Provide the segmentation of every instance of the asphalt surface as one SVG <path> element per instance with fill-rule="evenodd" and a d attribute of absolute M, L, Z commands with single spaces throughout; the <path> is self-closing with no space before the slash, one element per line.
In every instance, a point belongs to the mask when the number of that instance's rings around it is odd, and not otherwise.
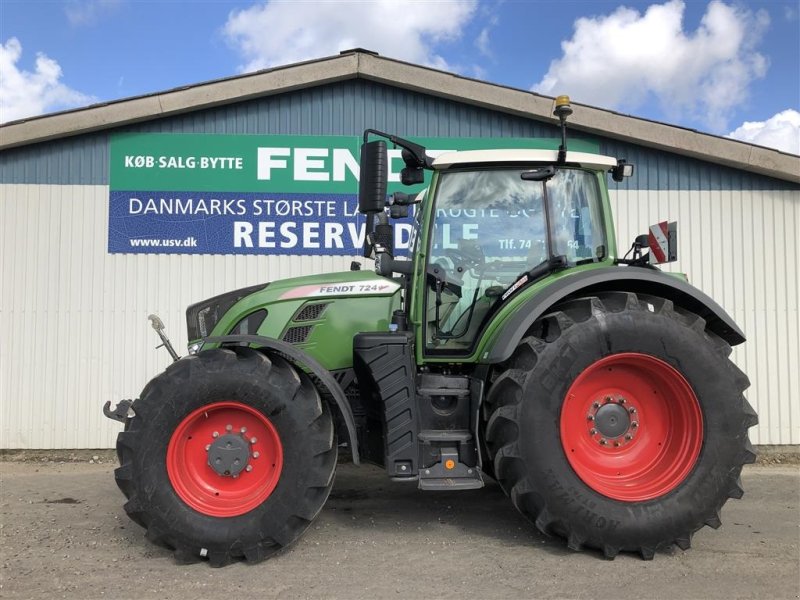
<path fill-rule="evenodd" d="M 169 552 L 146 541 L 143 530 L 127 518 L 122 508 L 123 498 L 113 482 L 113 464 L 106 460 L 100 463 L 0 462 L 0 598 L 209 598 L 228 600 L 267 598 L 639 598 L 800 598 L 800 466 L 748 466 L 743 474 L 745 499 L 729 502 L 722 511 L 723 527 L 716 531 L 706 528 L 695 536 L 692 550 L 662 553 L 648 563 L 629 553 L 607 562 L 598 552 L 573 553 L 561 540 L 544 537 L 519 516 L 496 484 L 470 492 L 423 493 L 408 484 L 390 483 L 379 468 L 339 465 L 335 488 L 322 514 L 300 541 L 280 555 L 257 565 L 236 564 L 216 570 L 203 563 L 186 566 L 175 565 Z"/>

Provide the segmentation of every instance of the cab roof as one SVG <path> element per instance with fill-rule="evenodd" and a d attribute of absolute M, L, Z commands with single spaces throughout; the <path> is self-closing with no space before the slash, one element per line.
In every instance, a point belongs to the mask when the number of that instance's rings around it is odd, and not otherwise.
<path fill-rule="evenodd" d="M 465 165 L 511 163 L 542 163 L 553 164 L 557 162 L 558 151 L 554 150 L 526 149 L 494 149 L 490 150 L 472 150 L 443 153 L 434 159 L 433 168 L 437 170 L 444 170 L 456 166 Z M 566 156 L 566 163 L 575 164 L 588 169 L 606 171 L 617 165 L 617 160 L 612 157 L 588 153 L 567 151 Z"/>

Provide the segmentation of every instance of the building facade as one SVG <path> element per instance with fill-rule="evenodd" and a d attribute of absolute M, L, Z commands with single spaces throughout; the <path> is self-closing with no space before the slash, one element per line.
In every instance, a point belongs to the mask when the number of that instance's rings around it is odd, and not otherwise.
<path fill-rule="evenodd" d="M 147 211 L 127 198 L 128 215 L 121 215 L 116 190 L 135 188 L 148 198 L 149 175 L 115 172 L 114 160 L 134 168 L 137 154 L 124 154 L 138 142 L 218 144 L 248 143 L 252 135 L 277 147 L 316 138 L 317 153 L 305 154 L 303 172 L 324 185 L 349 186 L 354 168 L 346 150 L 369 127 L 410 138 L 441 139 L 444 147 L 462 139 L 557 140 L 559 132 L 551 115 L 553 99 L 383 58 L 364 51 L 349 51 L 338 56 L 143 97 L 7 124 L 0 132 L 0 448 L 111 448 L 120 427 L 102 416 L 102 403 L 135 396 L 170 361 L 146 319 L 153 312 L 161 316 L 179 354 L 186 346 L 184 311 L 189 304 L 225 291 L 287 277 L 348 269 L 354 253 L 314 228 L 327 217 L 320 212 L 310 238 L 291 249 L 269 246 L 274 232 L 248 249 L 257 232 L 238 238 L 243 251 L 185 252 L 186 248 L 124 250 L 131 211 Z M 733 360 L 749 375 L 752 385 L 746 394 L 761 420 L 749 433 L 754 444 L 800 445 L 800 322 L 798 318 L 800 251 L 793 238 L 800 229 L 800 157 L 590 107 L 576 106 L 569 128 L 572 139 L 609 156 L 624 158 L 637 166 L 633 177 L 620 184 L 609 181 L 620 250 L 651 224 L 668 219 L 679 222 L 679 262 L 670 265 L 724 307 L 749 337 L 747 343 L 734 349 Z M 180 173 L 182 190 L 201 194 L 210 190 L 191 173 Z M 288 168 L 292 153 L 273 152 L 260 167 Z M 341 145 L 339 168 L 325 168 Z M 296 192 L 283 190 L 281 198 L 289 202 Z M 296 215 L 298 224 L 314 215 Z M 148 223 L 160 227 L 157 214 Z"/>

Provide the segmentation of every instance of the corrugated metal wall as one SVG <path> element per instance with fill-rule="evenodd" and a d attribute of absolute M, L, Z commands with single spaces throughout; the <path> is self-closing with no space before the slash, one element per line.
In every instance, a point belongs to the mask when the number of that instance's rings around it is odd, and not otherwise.
<path fill-rule="evenodd" d="M 362 80 L 350 80 L 147 122 L 113 130 L 139 132 L 297 135 L 361 135 L 365 128 L 374 128 L 409 137 L 520 137 L 559 138 L 561 133 L 553 125 Z M 570 139 L 581 139 L 599 142 L 601 153 L 627 159 L 637 165 L 635 175 L 624 185 L 629 189 L 746 189 L 753 190 L 798 189 L 798 185 L 661 151 L 570 131 Z M 0 183 L 109 184 L 109 132 L 100 132 L 12 149 L 0 153 Z"/>
<path fill-rule="evenodd" d="M 0 448 L 70 448 L 111 446 L 118 427 L 100 415 L 103 401 L 137 396 L 143 384 L 169 364 L 165 350 L 153 350 L 158 340 L 145 318 L 154 311 L 162 316 L 179 351 L 186 347 L 184 311 L 187 304 L 232 288 L 303 274 L 346 270 L 350 257 L 107 255 L 108 187 L 102 186 L 5 185 L 0 188 L 0 253 L 0 332 Z M 789 243 L 800 226 L 800 193 L 789 191 L 745 193 L 736 191 L 706 192 L 625 191 L 612 193 L 620 248 L 650 223 L 669 218 L 679 220 L 681 260 L 674 266 L 727 309 L 749 336 L 748 343 L 735 349 L 733 357 L 754 383 L 747 394 L 761 418 L 751 437 L 758 444 L 800 444 L 800 375 L 800 325 L 798 309 L 800 257 L 796 245 Z"/>
<path fill-rule="evenodd" d="M 145 382 L 169 363 L 165 350 L 152 350 L 158 340 L 145 318 L 152 312 L 160 313 L 179 352 L 185 348 L 184 310 L 188 304 L 226 290 L 285 277 L 347 269 L 350 257 L 107 255 L 108 201 L 108 132 L 0 152 L 0 380 L 0 448 L 111 447 L 119 427 L 101 416 L 101 402 L 137 396 Z M 747 395 L 760 413 L 761 423 L 750 435 L 759 444 L 800 444 L 798 284 L 798 247 L 789 242 L 800 228 L 800 192 L 795 185 L 646 148 L 600 139 L 603 152 L 636 162 L 637 175 L 616 191 L 612 191 L 620 248 L 650 224 L 667 218 L 680 221 L 681 259 L 676 268 L 687 272 L 692 282 L 721 303 L 743 327 L 751 340 L 733 355 L 754 382 Z M 137 125 L 128 131 L 283 134 L 356 135 L 369 126 L 410 136 L 491 137 L 556 137 L 553 126 L 360 80 L 304 90 Z"/>
<path fill-rule="evenodd" d="M 404 136 L 479 137 L 558 137 L 558 131 L 551 125 L 361 80 L 352 80 L 248 101 L 143 123 L 115 130 L 140 132 L 295 135 L 361 135 L 365 128 L 375 128 Z M 108 132 L 101 132 L 8 150 L 0 154 L 0 183 L 108 184 L 109 175 Z"/>
<path fill-rule="evenodd" d="M 165 349 L 153 350 L 159 342 L 146 317 L 153 312 L 161 316 L 178 352 L 184 355 L 187 342 L 184 311 L 189 304 L 231 289 L 296 275 L 346 270 L 351 259 L 347 257 L 124 255 L 107 253 L 108 186 L 4 185 L 0 187 L 0 345 L 0 448 L 112 448 L 119 427 L 101 414 L 104 401 L 136 397 L 146 382 L 170 364 Z"/>
<path fill-rule="evenodd" d="M 743 191 L 739 190 L 695 191 L 632 190 L 611 192 L 620 251 L 651 224 L 666 220 L 678 220 L 679 261 L 667 266 L 669 270 L 687 273 L 691 283 L 705 292 L 721 305 L 744 331 L 748 342 L 733 349 L 732 359 L 752 380 L 746 396 L 759 414 L 759 425 L 751 430 L 751 440 L 757 444 L 800 444 L 800 320 L 798 316 L 798 299 L 800 295 L 800 247 L 793 242 L 800 228 L 800 191 Z"/>

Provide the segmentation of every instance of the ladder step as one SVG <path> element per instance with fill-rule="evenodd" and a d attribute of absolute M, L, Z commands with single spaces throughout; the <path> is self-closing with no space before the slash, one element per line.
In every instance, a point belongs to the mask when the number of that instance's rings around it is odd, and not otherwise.
<path fill-rule="evenodd" d="M 450 396 L 465 397 L 469 395 L 470 391 L 469 389 L 453 388 L 418 388 L 418 394 L 424 396 Z"/>
<path fill-rule="evenodd" d="M 424 490 L 456 490 L 481 488 L 484 484 L 480 468 L 476 466 L 468 466 L 458 461 L 458 452 L 455 447 L 441 449 L 441 461 L 426 467 L 420 468 L 418 488 Z"/>
<path fill-rule="evenodd" d="M 453 442 L 464 443 L 472 440 L 472 433 L 467 430 L 424 430 L 419 432 L 418 439 L 423 442 Z"/>
<path fill-rule="evenodd" d="M 481 478 L 449 478 L 443 477 L 441 478 L 420 478 L 419 483 L 419 489 L 424 490 L 437 491 L 476 489 L 482 488 L 484 484 Z"/>

